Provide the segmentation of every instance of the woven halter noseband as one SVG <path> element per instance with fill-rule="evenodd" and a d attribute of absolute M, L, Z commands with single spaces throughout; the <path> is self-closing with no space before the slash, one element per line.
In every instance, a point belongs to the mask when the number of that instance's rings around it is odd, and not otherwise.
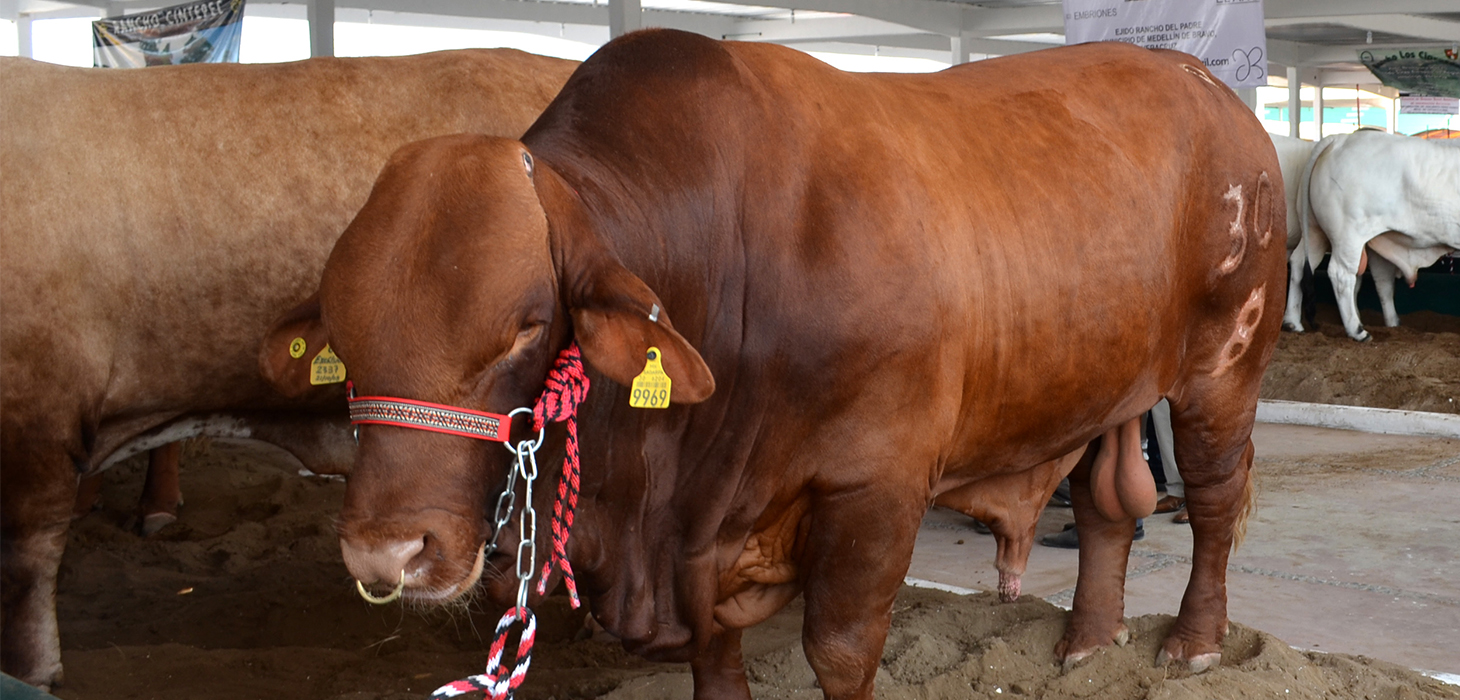
<path fill-rule="evenodd" d="M 580 486 L 580 459 L 576 414 L 591 385 L 584 371 L 581 351 L 576 341 L 560 353 L 546 379 L 544 389 L 533 406 L 534 430 L 540 431 L 549 422 L 567 422 L 566 452 L 551 524 L 552 550 L 544 563 L 537 586 L 538 595 L 546 594 L 546 584 L 553 566 L 559 566 L 574 609 L 580 605 L 575 578 L 565 552 L 572 525 Z M 348 387 L 351 424 L 376 424 L 423 430 L 504 443 L 509 441 L 510 416 L 400 398 L 375 396 L 355 397 L 352 383 Z M 525 604 L 525 590 L 519 593 L 519 604 L 509 610 L 498 623 L 485 673 L 446 684 L 432 693 L 431 698 L 449 698 L 479 689 L 494 698 L 510 698 L 521 685 L 529 667 L 536 628 L 535 617 Z M 508 630 L 517 621 L 524 625 L 512 668 L 501 665 Z"/>

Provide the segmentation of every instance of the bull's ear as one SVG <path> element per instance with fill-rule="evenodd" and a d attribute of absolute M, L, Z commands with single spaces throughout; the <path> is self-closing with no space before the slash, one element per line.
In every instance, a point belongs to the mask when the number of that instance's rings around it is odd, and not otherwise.
<path fill-rule="evenodd" d="M 662 367 L 671 380 L 670 403 L 694 404 L 706 400 L 715 390 L 714 378 L 701 356 L 673 327 L 657 296 L 637 277 L 620 266 L 613 265 L 599 274 L 593 284 L 594 293 L 571 308 L 576 338 L 588 363 L 614 381 L 626 387 L 645 369 L 647 348 L 658 347 L 662 355 Z"/>
<path fill-rule="evenodd" d="M 312 388 L 310 378 L 311 362 L 325 347 L 328 341 L 324 327 L 320 319 L 320 306 L 317 293 L 275 321 L 265 336 L 259 359 L 260 372 L 267 382 L 286 397 L 297 398 Z"/>

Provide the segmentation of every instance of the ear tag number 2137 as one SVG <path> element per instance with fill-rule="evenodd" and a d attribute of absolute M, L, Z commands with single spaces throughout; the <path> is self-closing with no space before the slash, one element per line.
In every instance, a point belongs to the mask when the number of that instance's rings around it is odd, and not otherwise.
<path fill-rule="evenodd" d="M 320 352 L 311 362 L 310 383 L 314 385 L 332 384 L 346 381 L 346 369 L 342 361 L 337 357 L 327 343 Z"/>
<path fill-rule="evenodd" d="M 668 408 L 671 389 L 671 379 L 663 370 L 661 362 L 662 355 L 657 347 L 650 347 L 647 352 L 647 361 L 644 370 L 633 380 L 631 389 L 630 406 L 638 408 L 654 408 L 661 409 Z"/>

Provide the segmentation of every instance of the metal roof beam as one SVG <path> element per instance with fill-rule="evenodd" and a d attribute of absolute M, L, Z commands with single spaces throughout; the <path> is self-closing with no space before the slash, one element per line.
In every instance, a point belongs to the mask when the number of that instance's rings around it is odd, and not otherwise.
<path fill-rule="evenodd" d="M 1276 19 L 1345 16 L 1402 14 L 1431 14 L 1455 11 L 1455 0 L 1386 0 L 1380 3 L 1369 0 L 1264 0 L 1264 15 L 1268 20 Z"/>
<path fill-rule="evenodd" d="M 1364 16 L 1322 16 L 1286 19 L 1275 19 L 1265 22 L 1266 27 L 1275 27 L 1312 24 L 1336 24 L 1359 29 L 1414 37 L 1445 42 L 1460 42 L 1460 22 L 1403 14 L 1376 14 Z"/>

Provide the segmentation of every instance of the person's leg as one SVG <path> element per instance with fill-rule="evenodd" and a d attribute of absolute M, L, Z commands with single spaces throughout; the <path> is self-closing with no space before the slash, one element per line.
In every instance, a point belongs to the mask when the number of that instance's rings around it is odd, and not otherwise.
<path fill-rule="evenodd" d="M 1171 424 L 1169 403 L 1164 398 L 1151 409 L 1152 431 L 1155 437 L 1158 449 L 1153 453 L 1159 453 L 1166 484 L 1166 497 L 1159 502 L 1156 513 L 1176 512 L 1175 522 L 1186 523 L 1184 483 L 1178 469 L 1174 453 L 1174 439 Z M 1152 454 L 1152 460 L 1156 459 L 1156 455 Z"/>

